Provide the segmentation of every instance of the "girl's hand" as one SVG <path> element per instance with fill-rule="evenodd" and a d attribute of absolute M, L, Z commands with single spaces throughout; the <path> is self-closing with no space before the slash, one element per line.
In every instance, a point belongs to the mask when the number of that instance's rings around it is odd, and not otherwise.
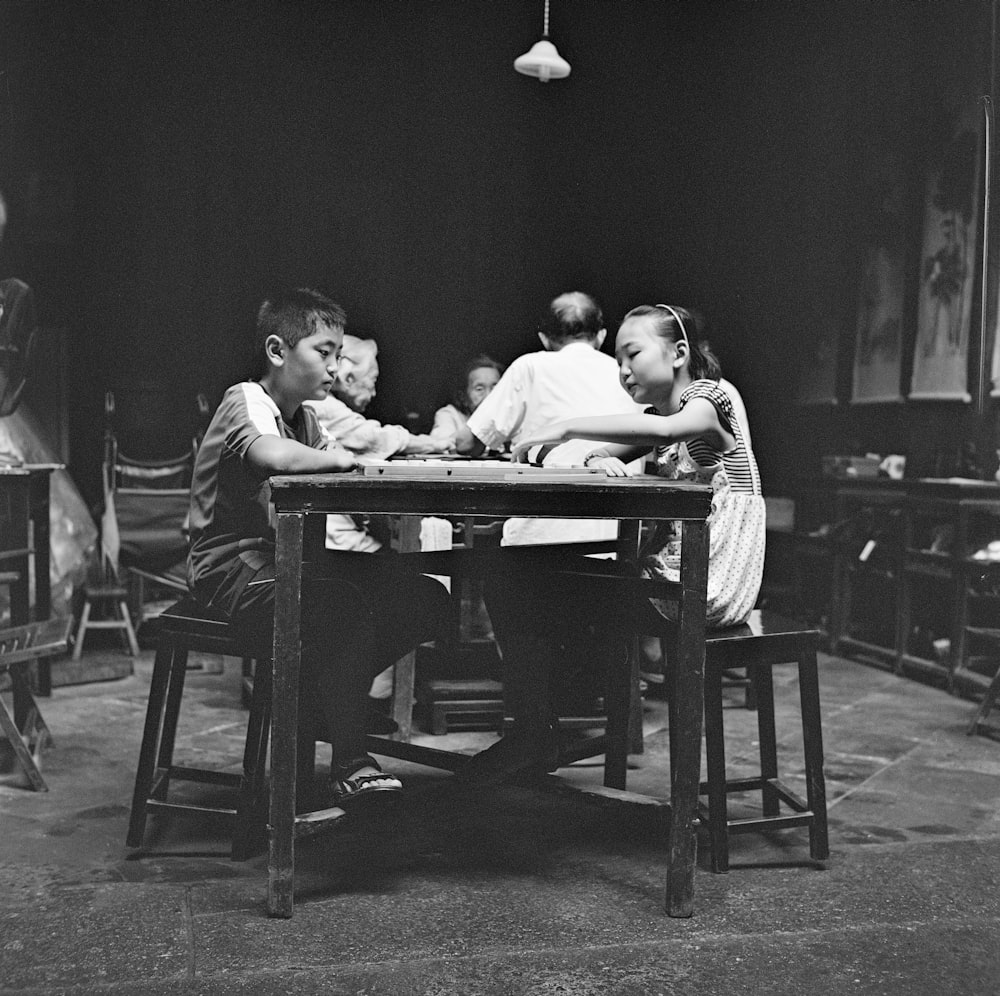
<path fill-rule="evenodd" d="M 624 463 L 619 458 L 611 456 L 604 457 L 593 457 L 587 461 L 586 466 L 589 468 L 602 468 L 608 477 L 629 477 L 634 476 L 633 471 Z"/>

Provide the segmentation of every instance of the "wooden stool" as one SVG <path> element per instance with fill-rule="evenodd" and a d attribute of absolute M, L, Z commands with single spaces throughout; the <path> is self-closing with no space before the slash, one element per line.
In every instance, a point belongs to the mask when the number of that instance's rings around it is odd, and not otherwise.
<path fill-rule="evenodd" d="M 231 859 L 245 860 L 263 839 L 267 801 L 265 778 L 271 703 L 271 666 L 256 667 L 250 695 L 250 709 L 241 775 L 173 764 L 173 754 L 189 651 L 205 652 L 250 659 L 252 652 L 233 638 L 227 622 L 206 614 L 191 598 L 183 598 L 162 614 L 126 844 L 136 848 L 142 845 L 147 815 L 156 811 L 222 815 L 231 819 L 233 828 Z M 229 808 L 192 805 L 166 800 L 171 780 L 198 782 L 237 788 L 236 806 Z"/>
<path fill-rule="evenodd" d="M 768 612 L 755 611 L 746 625 L 709 631 L 706 637 L 705 686 L 705 735 L 708 780 L 700 785 L 700 793 L 707 796 L 707 804 L 699 805 L 699 818 L 708 828 L 713 872 L 726 872 L 729 864 L 728 834 L 805 826 L 809 828 L 811 858 L 822 861 L 829 855 L 817 658 L 818 630 L 801 628 L 798 624 Z M 729 671 L 745 667 L 755 690 L 761 766 L 759 776 L 743 779 L 727 779 L 726 772 L 722 687 Z M 796 664 L 798 669 L 807 799 L 803 800 L 779 780 L 771 667 L 786 663 Z M 729 820 L 727 809 L 727 794 L 755 790 L 762 792 L 762 817 Z M 793 812 L 780 813 L 781 802 Z"/>
<path fill-rule="evenodd" d="M 128 592 L 124 586 L 112 584 L 99 585 L 86 585 L 84 589 L 85 598 L 80 621 L 74 640 L 72 660 L 79 661 L 82 653 L 85 636 L 89 629 L 114 629 L 125 632 L 128 650 L 132 656 L 137 657 L 140 652 L 136 635 L 127 605 Z M 92 619 L 92 610 L 95 605 L 110 607 L 111 618 Z"/>
<path fill-rule="evenodd" d="M 425 708 L 430 724 L 430 732 L 436 736 L 448 733 L 450 723 L 465 729 L 483 729 L 499 731 L 503 728 L 504 716 L 503 685 L 499 682 L 488 678 L 456 679 L 428 678 L 418 684 L 417 700 Z"/>

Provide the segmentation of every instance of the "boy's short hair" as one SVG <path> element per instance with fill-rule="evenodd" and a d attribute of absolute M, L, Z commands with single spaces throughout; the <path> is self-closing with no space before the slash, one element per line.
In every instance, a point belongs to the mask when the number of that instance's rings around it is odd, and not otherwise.
<path fill-rule="evenodd" d="M 277 335 L 292 349 L 300 341 L 315 333 L 322 325 L 343 331 L 346 324 L 346 316 L 343 308 L 321 292 L 308 288 L 289 288 L 270 294 L 261 304 L 258 310 L 253 345 L 253 352 L 258 363 L 263 362 L 265 342 L 270 335 Z"/>
<path fill-rule="evenodd" d="M 555 343 L 571 340 L 593 340 L 605 326 L 601 308 L 591 296 L 581 292 L 575 291 L 561 294 L 551 302 L 545 319 L 539 330 Z"/>

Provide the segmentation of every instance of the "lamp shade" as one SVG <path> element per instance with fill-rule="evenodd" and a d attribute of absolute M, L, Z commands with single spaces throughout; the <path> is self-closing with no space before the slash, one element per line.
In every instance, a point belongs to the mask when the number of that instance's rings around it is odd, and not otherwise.
<path fill-rule="evenodd" d="M 544 37 L 534 44 L 528 52 L 518 57 L 514 62 L 514 68 L 522 74 L 538 78 L 542 82 L 546 82 L 550 79 L 561 79 L 569 76 L 571 71 L 570 64 L 560 56 L 554 44 Z"/>

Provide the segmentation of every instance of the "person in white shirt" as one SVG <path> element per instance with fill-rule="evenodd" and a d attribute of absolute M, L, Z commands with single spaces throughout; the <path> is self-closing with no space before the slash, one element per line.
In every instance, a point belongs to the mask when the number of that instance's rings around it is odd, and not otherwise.
<path fill-rule="evenodd" d="M 485 449 L 502 450 L 509 443 L 514 446 L 554 421 L 595 414 L 634 414 L 642 410 L 622 387 L 614 358 L 600 351 L 607 333 L 601 308 L 590 295 L 575 291 L 561 294 L 551 302 L 538 334 L 544 349 L 515 358 L 491 392 L 470 416 L 465 431 L 459 434 L 456 444 L 458 452 L 478 457 Z M 617 523 L 600 520 L 511 519 L 504 525 L 504 545 L 516 545 L 610 539 L 617 535 Z M 544 466 L 578 466 L 600 440 L 572 440 L 541 454 Z"/>

